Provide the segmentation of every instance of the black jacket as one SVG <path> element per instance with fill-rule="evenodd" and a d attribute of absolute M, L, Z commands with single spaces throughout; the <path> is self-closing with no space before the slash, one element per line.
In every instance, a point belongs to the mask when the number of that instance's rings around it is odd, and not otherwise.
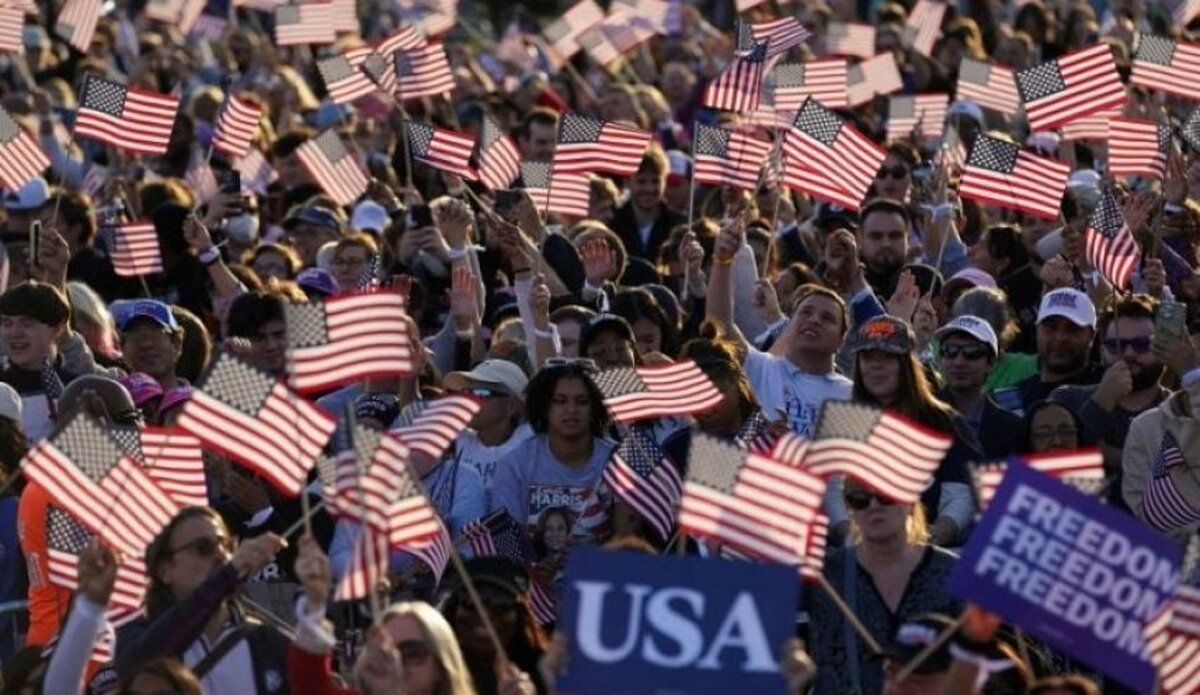
<path fill-rule="evenodd" d="M 643 244 L 634 212 L 632 201 L 628 201 L 615 211 L 611 227 L 621 239 L 629 256 L 636 256 L 644 259 L 657 266 L 660 247 L 667 239 L 672 229 L 679 225 L 688 223 L 686 217 L 668 208 L 665 204 L 661 203 L 647 243 Z"/>

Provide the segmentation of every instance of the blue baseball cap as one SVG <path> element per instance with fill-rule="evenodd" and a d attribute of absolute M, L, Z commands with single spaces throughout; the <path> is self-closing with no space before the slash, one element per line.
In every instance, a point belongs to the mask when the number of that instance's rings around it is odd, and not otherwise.
<path fill-rule="evenodd" d="M 314 296 L 321 297 L 337 294 L 338 290 L 336 280 L 328 271 L 318 268 L 307 268 L 299 273 L 296 277 L 296 282 L 306 293 L 311 300 Z"/>
<path fill-rule="evenodd" d="M 290 230 L 300 223 L 305 223 L 339 232 L 342 230 L 342 221 L 335 212 L 326 207 L 317 205 L 309 205 L 305 206 L 296 206 L 289 211 L 283 223 L 285 229 Z"/>
<path fill-rule="evenodd" d="M 138 299 L 136 300 L 119 300 L 110 304 L 110 309 L 119 329 L 123 332 L 137 319 L 150 319 L 163 328 L 177 331 L 179 327 L 168 305 L 159 301 L 148 299 Z"/>

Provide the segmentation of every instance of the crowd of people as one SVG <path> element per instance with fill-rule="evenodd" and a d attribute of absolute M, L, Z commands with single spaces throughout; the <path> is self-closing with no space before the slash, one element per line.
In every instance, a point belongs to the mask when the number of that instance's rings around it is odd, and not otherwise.
<path fill-rule="evenodd" d="M 1110 47 L 1124 79 L 1142 36 L 1192 36 L 1160 3 L 966 0 L 949 4 L 932 52 L 916 51 L 904 27 L 914 2 L 688 0 L 669 3 L 679 23 L 604 67 L 582 52 L 561 66 L 538 35 L 573 2 L 357 2 L 360 31 L 341 33 L 333 46 L 277 46 L 270 14 L 251 3 L 207 3 L 205 30 L 184 34 L 133 0 L 105 4 L 89 51 L 82 53 L 54 30 L 63 3 L 38 1 L 20 29 L 20 52 L 0 52 L 0 106 L 50 157 L 43 175 L 1 192 L 0 341 L 0 649 L 4 692 L 495 694 L 553 693 L 569 643 L 534 608 L 540 590 L 559 601 L 572 547 L 721 557 L 721 547 L 659 531 L 604 480 L 604 470 L 625 441 L 686 476 L 695 431 L 748 447 L 783 432 L 812 437 L 824 403 L 848 400 L 888 410 L 954 439 L 918 504 L 901 504 L 856 479 L 830 479 L 823 508 L 831 523 L 823 574 L 884 652 L 879 659 L 826 591 L 804 590 L 793 643 L 779 645 L 781 674 L 792 693 L 1030 693 L 1050 695 L 1130 692 L 1095 666 L 1055 651 L 945 589 L 979 514 L 972 464 L 1098 446 L 1105 460 L 1100 499 L 1186 547 L 1200 526 L 1200 254 L 1200 155 L 1182 141 L 1167 154 L 1162 178 L 1112 178 L 1105 141 L 1030 131 L 1026 120 L 954 98 L 943 138 L 886 137 L 887 96 L 837 111 L 887 151 L 866 199 L 854 210 L 785 186 L 765 170 L 756 189 L 696 184 L 692 137 L 699 125 L 724 125 L 771 143 L 781 134 L 740 114 L 703 107 L 704 90 L 734 58 L 737 22 L 795 17 L 810 35 L 785 58 L 804 62 L 832 54 L 832 29 L 856 22 L 874 27 L 874 51 L 894 55 L 906 94 L 953 91 L 963 58 L 1021 70 L 1098 43 Z M 218 452 L 204 452 L 208 505 L 185 507 L 146 548 L 144 608 L 112 633 L 105 619 L 124 562 L 20 470 L 28 452 L 80 413 L 112 425 L 172 427 L 222 352 L 282 379 L 289 358 L 286 306 L 364 290 L 405 293 L 414 375 L 372 378 L 312 397 L 321 408 L 371 428 L 391 431 L 443 394 L 469 394 L 481 407 L 440 459 L 413 461 L 428 499 L 455 539 L 476 520 L 510 518 L 531 547 L 532 562 L 462 552 L 480 603 L 452 569 L 440 579 L 414 555 L 393 548 L 383 603 L 331 601 L 363 530 L 321 508 L 318 476 L 298 500 Z M 510 194 L 415 160 L 403 137 L 405 121 L 423 121 L 476 136 L 494 118 L 526 161 L 551 162 L 567 112 L 629 125 L 653 134 L 633 176 L 589 175 L 587 217 L 551 213 L 516 180 Z M 455 84 L 444 96 L 405 100 L 403 113 L 380 92 L 343 105 L 332 102 L 315 61 L 381 39 L 421 14 L 454 17 L 434 38 L 447 52 Z M 1057 220 L 983 204 L 957 195 L 962 166 L 946 156 L 956 137 L 966 152 L 982 133 L 1068 163 L 1072 171 Z M 70 134 L 79 102 L 75 87 L 88 72 L 182 99 L 165 155 L 141 156 Z M 693 415 L 615 425 L 591 376 L 601 369 L 669 364 L 692 359 L 724 397 L 720 405 Z M 234 164 L 210 150 L 215 123 L 229 94 L 265 109 L 252 143 L 274 175 L 241 178 L 240 190 L 206 190 L 192 175 L 199 160 L 224 173 Z M 1114 287 L 1096 267 L 1086 242 L 1089 214 L 1110 186 L 1141 252 L 1129 288 Z M 371 181 L 362 199 L 342 206 L 300 161 L 296 150 L 325 129 L 336 132 Z M 136 278 L 115 272 L 111 257 L 113 228 L 136 219 L 153 224 L 164 270 Z M 1168 123 L 1185 121 L 1193 103 L 1128 83 L 1125 113 Z M 911 674 L 904 667 L 942 628 L 962 626 Z M 76 588 L 53 581 L 64 553 L 77 556 Z"/>

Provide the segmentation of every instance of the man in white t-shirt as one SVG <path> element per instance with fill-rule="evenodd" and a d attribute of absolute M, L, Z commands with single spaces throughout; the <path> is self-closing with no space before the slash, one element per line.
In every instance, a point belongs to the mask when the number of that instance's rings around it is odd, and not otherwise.
<path fill-rule="evenodd" d="M 455 440 L 453 456 L 460 462 L 477 470 L 483 482 L 489 509 L 491 505 L 491 484 L 500 461 L 515 447 L 534 435 L 532 431 L 522 420 L 524 394 L 528 379 L 520 367 L 504 359 L 489 359 L 481 362 L 468 372 L 452 372 L 446 375 L 443 383 L 448 390 L 470 395 L 482 402 L 482 407 L 471 420 L 469 429 L 464 430 Z"/>
<path fill-rule="evenodd" d="M 785 416 L 791 430 L 802 436 L 810 436 L 822 405 L 827 400 L 849 400 L 853 383 L 835 370 L 834 357 L 843 344 L 849 325 L 849 319 L 845 302 L 837 292 L 822 286 L 812 285 L 796 300 L 794 312 L 782 337 L 786 346 L 782 356 L 759 351 L 748 342 L 733 321 L 733 293 L 731 269 L 737 254 L 750 252 L 744 241 L 744 230 L 738 222 L 723 227 L 716 240 L 707 303 L 707 318 L 720 326 L 725 336 L 737 341 L 745 351 L 744 367 L 755 395 L 769 418 L 777 419 Z"/>

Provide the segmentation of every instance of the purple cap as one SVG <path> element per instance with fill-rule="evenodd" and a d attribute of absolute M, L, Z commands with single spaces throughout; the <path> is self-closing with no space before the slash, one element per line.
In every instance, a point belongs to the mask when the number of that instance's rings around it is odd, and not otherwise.
<path fill-rule="evenodd" d="M 122 384 L 130 393 L 136 406 L 140 407 L 152 399 L 163 395 L 164 391 L 158 381 L 148 374 L 141 372 L 135 372 L 127 375 L 120 380 Z"/>
<path fill-rule="evenodd" d="M 318 268 L 308 268 L 301 271 L 296 278 L 297 284 L 311 296 L 315 293 L 320 296 L 327 296 L 336 294 L 338 290 L 336 281 L 332 275 L 326 270 Z"/>
<path fill-rule="evenodd" d="M 186 402 L 192 397 L 194 390 L 192 386 L 188 385 L 183 385 L 170 389 L 165 392 L 159 406 L 159 414 Z"/>

